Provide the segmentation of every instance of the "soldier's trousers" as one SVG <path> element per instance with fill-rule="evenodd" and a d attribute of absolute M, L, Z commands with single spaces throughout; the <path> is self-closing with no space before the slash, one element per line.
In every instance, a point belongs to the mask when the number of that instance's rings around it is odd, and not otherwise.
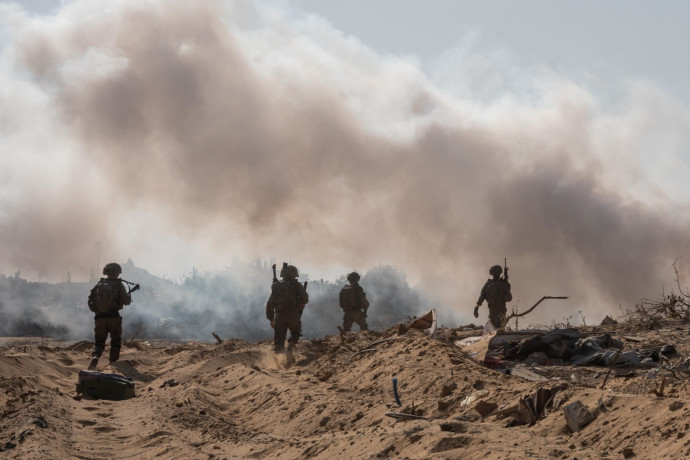
<path fill-rule="evenodd" d="M 489 320 L 496 329 L 500 329 L 506 316 L 507 310 L 506 305 L 499 305 L 497 306 L 489 305 Z"/>
<path fill-rule="evenodd" d="M 111 338 L 110 345 L 110 361 L 117 361 L 119 358 L 121 345 L 122 331 L 122 317 L 106 317 L 95 319 L 95 344 L 92 357 L 100 357 L 104 350 L 106 340 L 109 333 Z"/>
<path fill-rule="evenodd" d="M 293 311 L 276 311 L 274 319 L 274 348 L 276 352 L 282 352 L 285 348 L 285 342 L 288 328 L 290 331 L 290 336 L 288 343 L 291 345 L 297 344 L 301 333 L 301 316 L 300 311 L 295 310 Z"/>
<path fill-rule="evenodd" d="M 368 326 L 366 320 L 366 313 L 361 310 L 345 310 L 343 320 L 343 329 L 348 332 L 351 330 L 353 323 L 357 323 L 361 330 L 368 330 Z"/>

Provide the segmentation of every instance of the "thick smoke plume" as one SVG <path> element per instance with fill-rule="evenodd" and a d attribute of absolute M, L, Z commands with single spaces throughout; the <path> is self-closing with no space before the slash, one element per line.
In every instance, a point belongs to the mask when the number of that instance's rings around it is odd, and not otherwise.
<path fill-rule="evenodd" d="M 566 305 L 599 315 L 654 292 L 667 280 L 672 259 L 688 254 L 688 204 L 666 197 L 667 190 L 645 177 L 643 158 L 659 144 L 670 158 L 687 144 L 688 112 L 646 84 L 631 85 L 626 102 L 608 113 L 588 90 L 556 75 L 534 84 L 535 96 L 526 103 L 508 95 L 486 104 L 471 98 L 472 87 L 459 91 L 435 83 L 408 59 L 379 55 L 314 16 L 246 1 L 114 1 L 105 4 L 87 1 L 66 2 L 53 17 L 30 17 L 17 6 L 3 5 L 0 68 L 0 198 L 0 269 L 56 277 L 68 272 L 84 278 L 96 268 L 94 242 L 101 242 L 100 262 L 136 257 L 144 267 L 167 267 L 179 273 L 194 265 L 222 266 L 229 257 L 278 257 L 309 267 L 313 279 L 319 267 L 362 268 L 392 263 L 438 302 L 468 318 L 489 266 L 509 258 L 515 296 L 525 308 L 543 295 L 569 295 L 573 300 Z M 669 120 L 674 119 L 674 142 L 656 144 Z M 463 68 L 463 56 L 454 55 L 454 66 Z"/>

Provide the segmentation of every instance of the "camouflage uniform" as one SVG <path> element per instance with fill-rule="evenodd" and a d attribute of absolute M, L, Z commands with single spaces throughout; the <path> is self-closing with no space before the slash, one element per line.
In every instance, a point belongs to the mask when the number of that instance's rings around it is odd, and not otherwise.
<path fill-rule="evenodd" d="M 266 305 L 266 316 L 268 320 L 272 322 L 274 330 L 274 348 L 275 352 L 282 352 L 285 348 L 285 340 L 288 328 L 290 331 L 290 337 L 288 341 L 289 349 L 298 343 L 301 332 L 301 318 L 303 310 L 308 301 L 308 295 L 305 288 L 300 282 L 293 278 L 286 278 L 281 281 L 277 282 L 272 285 L 272 291 Z"/>
<path fill-rule="evenodd" d="M 343 287 L 340 294 L 340 307 L 344 310 L 343 323 L 343 330 L 348 332 L 351 330 L 353 323 L 357 323 L 361 330 L 368 330 L 368 326 L 366 320 L 367 314 L 366 312 L 369 306 L 369 302 L 363 289 L 356 281 L 351 281 L 351 284 Z M 351 299 L 348 303 L 344 299 Z"/>
<path fill-rule="evenodd" d="M 118 361 L 120 352 L 122 333 L 122 318 L 119 313 L 123 306 L 131 304 L 131 297 L 121 280 L 115 274 L 108 274 L 106 278 L 101 278 L 100 283 L 108 283 L 118 292 L 106 312 L 95 312 L 94 322 L 95 342 L 94 349 L 92 353 L 92 357 L 99 358 L 104 350 L 106 340 L 109 333 L 111 338 L 109 360 L 112 362 Z M 95 286 L 89 297 L 89 308 L 93 307 L 95 291 Z"/>
<path fill-rule="evenodd" d="M 510 283 L 494 275 L 494 278 L 487 280 L 481 291 L 480 297 L 477 302 L 477 309 L 486 299 L 489 307 L 489 320 L 493 326 L 498 329 L 502 327 L 507 311 L 506 302 L 512 301 L 512 296 Z"/>

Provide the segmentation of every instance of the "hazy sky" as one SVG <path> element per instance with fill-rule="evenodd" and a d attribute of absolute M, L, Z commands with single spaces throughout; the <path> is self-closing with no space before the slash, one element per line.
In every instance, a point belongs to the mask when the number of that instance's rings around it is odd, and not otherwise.
<path fill-rule="evenodd" d="M 367 1 L 133 0 L 49 2 L 0 3 L 0 191 L 1 271 L 21 269 L 28 276 L 84 276 L 95 264 L 95 241 L 101 241 L 101 260 L 126 260 L 169 276 L 222 266 L 233 256 L 290 259 L 317 278 L 389 262 L 448 304 L 471 308 L 490 266 L 508 257 L 513 264 L 517 295 L 527 304 L 543 295 L 571 295 L 593 313 L 652 295 L 668 280 L 672 259 L 690 255 L 686 230 L 690 217 L 686 178 L 690 173 L 690 67 L 683 43 L 689 42 L 690 9 L 686 2 L 444 1 Z"/>

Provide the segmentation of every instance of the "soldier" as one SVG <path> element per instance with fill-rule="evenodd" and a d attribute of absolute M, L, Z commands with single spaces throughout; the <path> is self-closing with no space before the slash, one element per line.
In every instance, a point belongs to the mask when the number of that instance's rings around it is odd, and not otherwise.
<path fill-rule="evenodd" d="M 347 275 L 347 279 L 350 284 L 345 286 L 341 289 L 339 299 L 340 307 L 344 310 L 343 323 L 343 330 L 349 332 L 354 321 L 358 324 L 361 330 L 368 330 L 368 326 L 366 320 L 369 303 L 363 289 L 359 284 L 360 276 L 357 272 L 353 272 Z"/>
<path fill-rule="evenodd" d="M 118 361 L 121 347 L 122 325 L 122 318 L 119 313 L 123 306 L 131 304 L 131 297 L 119 276 L 122 272 L 121 266 L 116 263 L 109 263 L 103 268 L 103 273 L 107 278 L 101 278 L 91 291 L 88 300 L 89 309 L 95 313 L 95 345 L 92 354 L 92 360 L 89 366 L 89 370 L 94 370 L 105 347 L 105 342 L 109 333 L 111 338 L 109 356 L 110 364 Z"/>
<path fill-rule="evenodd" d="M 497 329 L 501 328 L 507 312 L 506 303 L 512 300 L 511 287 L 510 283 L 506 280 L 500 277 L 503 271 L 502 266 L 496 265 L 489 268 L 489 273 L 493 279 L 488 279 L 481 291 L 480 296 L 474 309 L 474 315 L 477 319 L 479 315 L 478 310 L 484 300 L 487 300 L 489 311 L 489 320 L 493 326 Z"/>
<path fill-rule="evenodd" d="M 271 289 L 272 291 L 266 305 L 266 315 L 274 331 L 274 349 L 277 354 L 285 350 L 285 340 L 288 328 L 290 331 L 290 337 L 288 341 L 288 351 L 291 351 L 298 342 L 301 332 L 301 315 L 308 301 L 308 295 L 304 286 L 297 281 L 298 270 L 295 266 L 287 265 L 280 273 L 282 281 L 274 282 Z"/>

